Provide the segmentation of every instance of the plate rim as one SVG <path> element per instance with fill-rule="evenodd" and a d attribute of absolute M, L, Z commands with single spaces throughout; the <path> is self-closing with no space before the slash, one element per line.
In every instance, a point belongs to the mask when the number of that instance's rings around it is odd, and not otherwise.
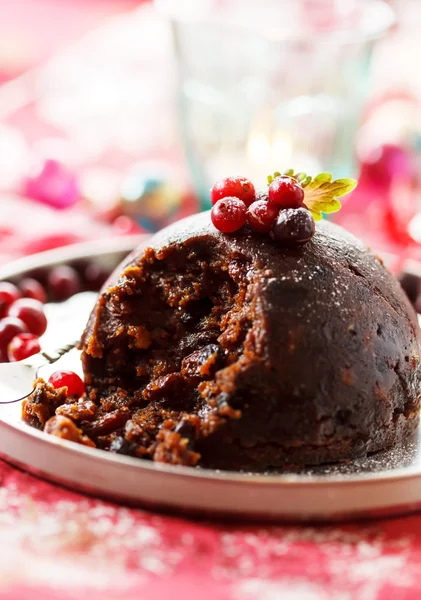
<path fill-rule="evenodd" d="M 331 474 L 325 475 L 302 473 L 284 473 L 274 474 L 237 472 L 237 471 L 201 468 L 179 465 L 172 465 L 124 455 L 120 455 L 98 448 L 93 448 L 64 439 L 49 435 L 30 426 L 21 420 L 16 425 L 2 419 L 0 406 L 0 423 L 2 427 L 7 427 L 12 430 L 17 430 L 23 434 L 34 438 L 50 446 L 60 446 L 69 451 L 77 453 L 102 462 L 111 462 L 116 465 L 125 465 L 139 469 L 181 476 L 217 481 L 227 481 L 244 484 L 257 483 L 265 486 L 294 485 L 305 485 L 305 487 L 317 485 L 327 486 L 333 484 L 364 484 L 371 483 L 375 480 L 389 482 L 396 480 L 410 479 L 414 477 L 421 477 L 421 469 L 415 466 L 401 467 L 388 471 L 370 472 L 355 474 Z"/>
<path fill-rule="evenodd" d="M 26 256 L 20 257 L 0 266 L 0 281 L 9 278 L 15 278 L 24 272 L 33 270 L 47 266 L 51 264 L 59 264 L 66 261 L 75 260 L 104 255 L 111 255 L 118 252 L 127 252 L 127 254 L 147 238 L 151 236 L 147 234 L 136 234 L 125 236 L 117 236 L 109 238 L 101 238 L 94 240 L 79 242 L 43 251 Z"/>

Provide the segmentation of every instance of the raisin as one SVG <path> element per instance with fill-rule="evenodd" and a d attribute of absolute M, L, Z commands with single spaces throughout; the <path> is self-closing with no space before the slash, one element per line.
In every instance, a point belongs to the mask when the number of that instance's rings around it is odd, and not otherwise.
<path fill-rule="evenodd" d="M 69 418 L 62 416 L 55 416 L 50 418 L 45 425 L 44 431 L 51 435 L 74 442 L 93 447 L 95 447 L 94 443 L 88 436 L 84 435 L 83 431 L 77 427 L 77 425 Z"/>
<path fill-rule="evenodd" d="M 90 435 L 97 436 L 103 436 L 114 432 L 122 427 L 130 417 L 130 410 L 125 406 L 104 415 L 91 423 L 84 423 L 83 426 L 84 430 Z"/>
<path fill-rule="evenodd" d="M 216 344 L 209 344 L 203 348 L 192 353 L 183 359 L 181 371 L 182 375 L 200 377 L 212 377 L 221 365 L 224 357 L 223 351 L 220 346 Z"/>
<path fill-rule="evenodd" d="M 196 428 L 193 423 L 189 421 L 186 419 L 182 419 L 177 425 L 174 431 L 179 434 L 182 438 L 194 439 L 196 432 Z"/>

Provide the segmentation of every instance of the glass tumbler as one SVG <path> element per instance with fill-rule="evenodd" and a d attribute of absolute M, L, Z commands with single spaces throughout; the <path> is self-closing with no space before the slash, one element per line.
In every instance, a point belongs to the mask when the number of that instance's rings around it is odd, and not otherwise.
<path fill-rule="evenodd" d="M 336 176 L 351 175 L 353 171 L 353 144 L 368 79 L 368 68 L 374 42 L 394 23 L 393 10 L 382 0 L 156 0 L 156 4 L 170 19 L 174 37 L 179 83 L 179 120 L 183 142 L 193 180 L 203 208 L 209 206 L 209 188 L 219 178 L 231 175 L 243 175 L 250 178 L 257 186 L 263 186 L 269 173 L 290 168 L 314 175 L 327 169 Z"/>

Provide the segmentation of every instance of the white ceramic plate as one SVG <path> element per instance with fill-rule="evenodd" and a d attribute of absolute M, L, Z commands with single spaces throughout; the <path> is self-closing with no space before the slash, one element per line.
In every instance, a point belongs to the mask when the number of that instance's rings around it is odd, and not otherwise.
<path fill-rule="evenodd" d="M 326 520 L 382 516 L 408 512 L 421 508 L 421 441 L 419 436 L 396 448 L 345 464 L 324 466 L 305 470 L 299 474 L 277 474 L 255 475 L 162 465 L 86 447 L 44 434 L 24 424 L 20 418 L 20 405 L 0 406 L 0 454 L 8 461 L 40 476 L 75 489 L 134 505 L 212 515 L 271 520 Z M 83 258 L 96 261 L 110 268 L 114 267 L 139 239 L 88 243 L 52 251 L 17 261 L 0 270 L 0 279 L 13 280 L 33 270 Z M 63 306 L 51 304 L 49 308 L 49 333 L 44 340 L 46 344 L 58 347 L 62 344 L 67 328 L 74 327 L 73 314 L 63 314 Z M 84 293 L 73 300 L 78 303 L 79 328 L 88 315 L 96 296 Z M 60 366 L 80 370 L 79 356 L 76 350 L 62 359 Z"/>

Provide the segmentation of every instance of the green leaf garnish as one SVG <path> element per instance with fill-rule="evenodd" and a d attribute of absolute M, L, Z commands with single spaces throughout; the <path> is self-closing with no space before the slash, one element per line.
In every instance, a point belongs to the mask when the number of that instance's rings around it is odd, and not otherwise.
<path fill-rule="evenodd" d="M 343 178 L 332 181 L 332 174 L 325 172 L 321 173 L 313 178 L 305 173 L 299 172 L 295 173 L 293 169 L 288 169 L 281 174 L 295 178 L 301 185 L 304 189 L 304 204 L 311 212 L 315 220 L 322 220 L 322 213 L 328 214 L 339 211 L 342 203 L 337 199 L 353 191 L 356 187 L 358 182 L 354 179 L 348 178 Z M 272 175 L 268 176 L 268 185 L 270 185 L 275 178 L 280 176 L 281 172 L 276 172 Z"/>

